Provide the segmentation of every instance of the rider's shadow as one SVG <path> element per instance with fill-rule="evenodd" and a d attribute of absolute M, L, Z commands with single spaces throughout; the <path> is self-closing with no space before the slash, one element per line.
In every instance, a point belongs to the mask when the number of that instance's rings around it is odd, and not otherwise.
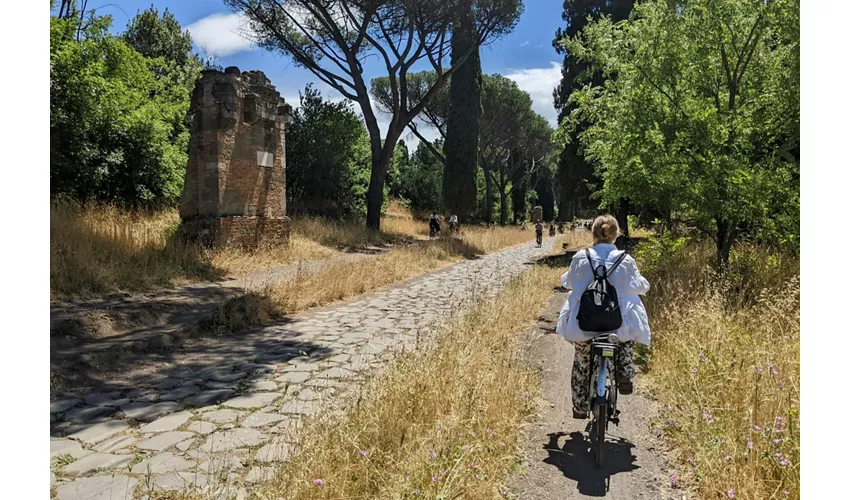
<path fill-rule="evenodd" d="M 580 493 L 587 496 L 604 497 L 610 486 L 611 476 L 618 473 L 631 471 L 640 467 L 634 463 L 637 458 L 632 454 L 633 444 L 621 438 L 617 439 L 607 438 L 605 452 L 602 468 L 597 466 L 590 448 L 590 444 L 583 433 L 572 431 L 562 448 L 558 448 L 558 440 L 567 434 L 561 432 L 549 434 L 549 440 L 544 446 L 549 455 L 543 462 L 555 466 L 568 478 L 574 480 Z"/>

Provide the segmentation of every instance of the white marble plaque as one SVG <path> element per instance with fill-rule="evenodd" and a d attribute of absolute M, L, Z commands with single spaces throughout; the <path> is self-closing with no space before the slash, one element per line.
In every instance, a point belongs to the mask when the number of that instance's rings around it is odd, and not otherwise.
<path fill-rule="evenodd" d="M 274 159 L 274 154 L 269 152 L 261 151 L 257 151 L 257 164 L 266 167 L 272 167 Z"/>

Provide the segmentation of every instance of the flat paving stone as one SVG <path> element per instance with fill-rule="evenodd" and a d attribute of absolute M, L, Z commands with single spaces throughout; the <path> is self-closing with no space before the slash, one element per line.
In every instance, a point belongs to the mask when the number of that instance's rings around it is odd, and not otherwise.
<path fill-rule="evenodd" d="M 71 434 L 67 437 L 88 444 L 96 444 L 108 438 L 129 428 L 129 426 L 126 422 L 115 420 L 111 420 L 86 427 Z"/>
<path fill-rule="evenodd" d="M 216 371 L 204 375 L 204 378 L 215 381 L 220 382 L 233 382 L 245 377 L 247 373 L 241 372 L 222 372 Z"/>
<path fill-rule="evenodd" d="M 285 419 L 287 417 L 277 414 L 258 412 L 250 415 L 243 420 L 240 425 L 243 427 L 247 427 L 252 428 L 261 427 L 275 423 Z"/>
<path fill-rule="evenodd" d="M 188 411 L 183 411 L 159 418 L 158 419 L 143 426 L 139 430 L 140 432 L 145 434 L 149 433 L 171 431 L 176 429 L 181 426 L 192 417 L 192 413 Z"/>
<path fill-rule="evenodd" d="M 199 386 L 191 384 L 181 386 L 165 394 L 160 397 L 160 401 L 178 401 L 186 398 L 197 393 L 201 390 Z"/>
<path fill-rule="evenodd" d="M 115 391 L 115 392 L 96 394 L 92 394 L 86 397 L 86 404 L 96 406 L 107 404 L 113 401 L 121 399 L 121 391 Z"/>
<path fill-rule="evenodd" d="M 290 445 L 280 440 L 275 440 L 260 448 L 255 455 L 255 459 L 259 462 L 266 463 L 287 461 L 290 455 Z"/>
<path fill-rule="evenodd" d="M 117 468 L 126 465 L 133 459 L 133 455 L 118 455 L 97 453 L 93 453 L 75 461 L 67 465 L 63 468 L 64 473 L 70 475 L 82 475 L 87 473 L 96 469 Z"/>
<path fill-rule="evenodd" d="M 280 393 L 268 393 L 260 392 L 258 393 L 251 393 L 231 399 L 223 403 L 226 406 L 244 409 L 249 409 L 260 408 L 268 405 L 284 395 Z"/>
<path fill-rule="evenodd" d="M 248 391 L 275 391 L 277 388 L 277 383 L 270 381 L 257 381 L 259 382 L 254 382 L 250 384 L 247 388 Z"/>
<path fill-rule="evenodd" d="M 163 415 L 179 411 L 183 409 L 182 405 L 174 402 L 163 402 L 159 403 L 131 403 L 120 408 L 126 417 L 135 419 L 136 421 L 148 422 L 152 421 Z"/>
<path fill-rule="evenodd" d="M 204 419 L 205 420 L 217 423 L 225 423 L 236 422 L 240 418 L 245 415 L 245 412 L 231 409 L 222 409 L 202 414 Z"/>
<path fill-rule="evenodd" d="M 181 431 L 172 431 L 163 433 L 141 442 L 137 445 L 140 449 L 156 451 L 162 451 L 178 443 L 179 442 L 194 436 L 191 432 Z"/>
<path fill-rule="evenodd" d="M 316 401 L 322 399 L 322 393 L 314 391 L 310 389 L 305 389 L 301 391 L 297 395 L 298 400 L 305 401 Z"/>
<path fill-rule="evenodd" d="M 194 443 L 195 442 L 195 438 L 191 438 L 189 439 L 181 442 L 176 445 L 175 444 L 175 448 L 179 450 L 184 452 L 190 448 Z"/>
<path fill-rule="evenodd" d="M 295 401 L 288 401 L 282 405 L 280 412 L 288 414 L 311 415 L 315 413 L 316 407 L 315 402 Z"/>
<path fill-rule="evenodd" d="M 80 402 L 80 400 L 76 398 L 71 398 L 52 402 L 51 401 L 50 410 L 50 414 L 63 412 L 71 408 Z"/>
<path fill-rule="evenodd" d="M 198 471 L 210 475 L 219 475 L 224 472 L 240 469 L 243 464 L 241 459 L 234 455 L 205 455 L 209 458 L 199 464 Z"/>
<path fill-rule="evenodd" d="M 92 451 L 82 448 L 79 442 L 68 439 L 63 439 L 59 440 L 50 440 L 50 457 L 52 458 L 61 455 L 69 455 L 74 458 L 77 459 L 81 458 L 92 453 Z"/>
<path fill-rule="evenodd" d="M 64 418 L 67 421 L 85 423 L 91 422 L 99 417 L 107 416 L 115 412 L 115 408 L 100 406 L 90 406 L 88 407 L 76 408 L 65 413 Z"/>
<path fill-rule="evenodd" d="M 258 445 L 267 439 L 266 435 L 254 429 L 248 428 L 239 428 L 234 430 L 220 431 L 208 435 L 202 448 L 205 452 L 216 453 L 232 450 L 237 448 L 250 447 Z"/>
<path fill-rule="evenodd" d="M 78 479 L 57 487 L 57 500 L 132 500 L 134 491 L 139 481 L 126 475 L 113 475 L 111 476 L 100 476 Z"/>
<path fill-rule="evenodd" d="M 170 452 L 166 452 L 154 456 L 139 463 L 132 467 L 131 472 L 135 474 L 161 474 L 169 472 L 173 472 L 189 470 L 196 466 L 196 461 L 186 459 Z"/>
<path fill-rule="evenodd" d="M 222 401 L 234 394 L 234 391 L 230 389 L 218 389 L 214 390 L 205 391 L 192 395 L 182 401 L 187 405 L 200 406 Z"/>
<path fill-rule="evenodd" d="M 292 384 L 293 383 L 301 383 L 309 379 L 313 374 L 309 372 L 288 372 L 274 379 L 279 382 Z"/>
<path fill-rule="evenodd" d="M 187 428 L 189 430 L 204 435 L 208 434 L 216 430 L 216 425 L 212 423 L 203 421 L 195 421 L 190 424 Z"/>
<path fill-rule="evenodd" d="M 245 477 L 245 482 L 253 484 L 253 483 L 266 482 L 271 481 L 275 475 L 275 470 L 271 467 L 255 467 L 257 466 L 251 468 Z"/>
<path fill-rule="evenodd" d="M 94 450 L 101 453 L 113 453 L 132 446 L 139 441 L 139 438 L 133 435 L 118 435 L 107 439 L 93 447 Z"/>
<path fill-rule="evenodd" d="M 357 374 L 353 371 L 342 368 L 336 367 L 335 368 L 331 368 L 323 372 L 318 373 L 317 376 L 319 378 L 342 379 L 351 378 Z"/>
<path fill-rule="evenodd" d="M 196 491 L 203 489 L 208 483 L 208 475 L 198 472 L 188 471 L 186 472 L 171 472 L 157 476 L 153 479 L 152 483 L 154 490 L 174 491 L 179 490 Z"/>

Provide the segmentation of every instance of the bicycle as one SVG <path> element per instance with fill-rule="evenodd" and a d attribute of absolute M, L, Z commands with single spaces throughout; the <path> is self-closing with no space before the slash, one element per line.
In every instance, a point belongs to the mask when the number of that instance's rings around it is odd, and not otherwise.
<path fill-rule="evenodd" d="M 431 227 L 430 225 L 429 239 L 433 239 L 439 236 L 440 234 L 440 230 L 439 228 L 432 225 Z"/>
<path fill-rule="evenodd" d="M 538 247 L 542 247 L 542 243 L 543 233 L 541 232 L 537 232 L 536 235 L 536 239 L 537 245 Z"/>
<path fill-rule="evenodd" d="M 605 433 L 610 421 L 619 426 L 619 416 L 620 412 L 617 408 L 617 397 L 619 388 L 615 368 L 619 348 L 619 339 L 615 333 L 606 333 L 595 336 L 591 341 L 591 367 L 595 368 L 595 373 L 590 382 L 590 393 L 594 395 L 591 401 L 591 422 L 589 428 L 591 445 L 595 447 L 595 460 L 598 467 L 602 467 L 604 458 Z"/>

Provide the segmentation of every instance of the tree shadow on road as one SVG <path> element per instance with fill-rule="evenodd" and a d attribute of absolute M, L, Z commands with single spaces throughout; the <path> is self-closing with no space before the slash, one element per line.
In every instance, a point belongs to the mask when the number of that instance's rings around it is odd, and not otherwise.
<path fill-rule="evenodd" d="M 549 455 L 543 462 L 555 466 L 568 478 L 576 482 L 579 493 L 586 496 L 599 497 L 604 497 L 609 489 L 612 478 L 615 474 L 633 471 L 640 467 L 635 464 L 636 458 L 632 452 L 633 444 L 621 438 L 615 439 L 607 439 L 605 445 L 605 455 L 603 468 L 597 467 L 591 451 L 590 443 L 582 433 L 578 432 L 570 433 L 562 448 L 558 446 L 558 440 L 568 434 L 562 432 L 548 434 L 549 440 L 544 446 Z"/>

